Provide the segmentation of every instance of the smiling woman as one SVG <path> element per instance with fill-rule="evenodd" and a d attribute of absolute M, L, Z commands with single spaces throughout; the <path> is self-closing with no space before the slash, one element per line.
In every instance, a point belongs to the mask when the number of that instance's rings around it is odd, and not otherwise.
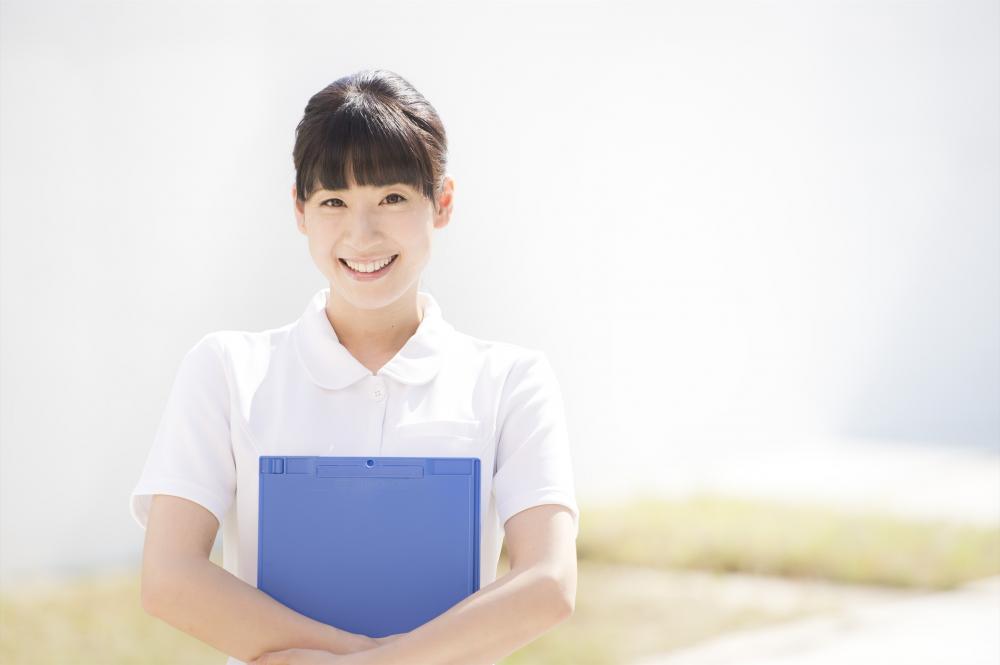
<path fill-rule="evenodd" d="M 435 232 L 448 224 L 452 210 L 454 180 L 445 174 L 446 142 L 443 126 L 432 106 L 403 78 L 383 69 L 341 77 L 312 96 L 297 127 L 293 156 L 297 175 L 291 192 L 295 222 L 328 286 L 315 292 L 297 321 L 262 331 L 221 330 L 203 336 L 182 360 L 146 465 L 132 496 L 132 516 L 147 529 L 142 594 L 146 611 L 231 655 L 229 663 L 494 662 L 542 635 L 573 612 L 576 583 L 576 539 L 579 523 L 562 395 L 554 371 L 543 351 L 462 334 L 446 321 L 435 297 L 418 287 Z M 479 589 L 432 620 L 395 636 L 357 634 L 307 617 L 260 590 L 257 585 L 260 456 L 455 457 L 480 459 Z M 207 559 L 218 529 L 223 531 L 224 572 Z M 497 580 L 497 565 L 505 539 L 512 564 L 509 572 Z M 411 557 L 423 538 L 400 550 Z"/>

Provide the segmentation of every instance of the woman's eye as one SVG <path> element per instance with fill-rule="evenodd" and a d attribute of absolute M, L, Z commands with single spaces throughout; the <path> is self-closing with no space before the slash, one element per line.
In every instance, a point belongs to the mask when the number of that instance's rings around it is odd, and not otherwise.
<path fill-rule="evenodd" d="M 343 207 L 344 203 L 341 199 L 337 198 L 333 198 L 325 200 L 321 203 L 321 207 Z M 392 197 L 398 197 L 399 201 L 397 202 L 402 202 L 406 200 L 406 198 L 399 194 L 395 193 L 391 193 L 386 196 L 386 200 L 388 200 Z M 336 205 L 327 205 L 332 203 L 336 201 Z M 394 203 L 398 201 L 390 201 L 390 203 Z"/>

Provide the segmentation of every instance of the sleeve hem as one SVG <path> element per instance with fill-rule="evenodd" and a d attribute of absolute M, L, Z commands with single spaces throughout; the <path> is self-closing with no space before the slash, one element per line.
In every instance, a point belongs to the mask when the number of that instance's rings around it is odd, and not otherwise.
<path fill-rule="evenodd" d="M 513 503 L 508 502 L 498 513 L 502 530 L 506 522 L 513 516 L 522 511 L 539 505 L 552 504 L 563 505 L 570 509 L 573 515 L 574 531 L 574 537 L 579 536 L 579 510 L 576 500 L 564 492 L 543 491 L 521 497 Z"/>
<path fill-rule="evenodd" d="M 231 502 L 214 492 L 186 480 L 162 478 L 149 480 L 142 483 L 135 488 L 130 498 L 130 511 L 133 518 L 144 531 L 147 526 L 149 510 L 153 494 L 164 494 L 184 498 L 199 504 L 211 512 L 221 524 Z"/>

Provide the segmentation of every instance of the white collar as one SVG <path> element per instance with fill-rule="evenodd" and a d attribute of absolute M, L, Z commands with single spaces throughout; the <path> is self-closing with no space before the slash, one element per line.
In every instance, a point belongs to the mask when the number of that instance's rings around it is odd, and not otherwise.
<path fill-rule="evenodd" d="M 340 342 L 326 315 L 325 309 L 330 291 L 328 286 L 313 295 L 293 331 L 294 340 L 299 358 L 309 376 L 321 387 L 329 389 L 341 389 L 371 375 L 370 370 L 359 362 Z M 423 312 L 422 319 L 415 332 L 391 360 L 378 371 L 378 375 L 386 375 L 406 384 L 416 385 L 426 383 L 435 377 L 441 365 L 446 347 L 454 328 L 442 318 L 439 305 L 430 293 L 418 290 L 418 303 Z"/>

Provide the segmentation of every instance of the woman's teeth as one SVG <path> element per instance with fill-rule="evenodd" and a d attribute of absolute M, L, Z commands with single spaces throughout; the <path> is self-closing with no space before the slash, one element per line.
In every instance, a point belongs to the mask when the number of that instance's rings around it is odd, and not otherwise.
<path fill-rule="evenodd" d="M 373 263 L 357 263 L 343 258 L 344 263 L 354 270 L 360 272 L 374 272 L 384 267 L 393 261 L 398 255 L 393 255 L 392 257 Z"/>

